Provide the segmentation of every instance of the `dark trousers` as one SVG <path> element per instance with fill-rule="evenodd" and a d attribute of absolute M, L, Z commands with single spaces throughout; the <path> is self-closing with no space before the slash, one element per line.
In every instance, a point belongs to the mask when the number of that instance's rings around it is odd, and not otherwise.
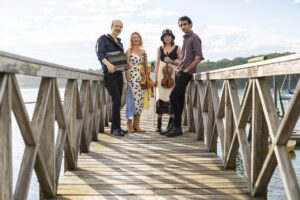
<path fill-rule="evenodd" d="M 110 95 L 112 99 L 112 129 L 115 129 L 120 128 L 120 114 L 121 100 L 123 88 L 123 76 L 121 72 L 116 72 L 112 74 L 105 74 L 104 77 L 104 83 L 105 87 Z"/>
<path fill-rule="evenodd" d="M 181 71 L 175 74 L 175 85 L 170 95 L 170 103 L 173 109 L 175 119 L 174 120 L 174 125 L 177 127 L 181 127 L 181 121 L 182 113 L 184 108 L 185 94 L 186 88 L 188 84 L 192 77 L 192 75 L 190 75 Z"/>

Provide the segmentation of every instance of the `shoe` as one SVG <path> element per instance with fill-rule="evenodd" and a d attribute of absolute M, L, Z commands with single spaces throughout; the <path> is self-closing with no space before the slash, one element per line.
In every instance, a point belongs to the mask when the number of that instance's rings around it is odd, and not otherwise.
<path fill-rule="evenodd" d="M 123 134 L 127 134 L 129 132 L 127 130 L 123 130 L 121 127 L 120 130 Z"/>
<path fill-rule="evenodd" d="M 170 132 L 165 135 L 168 137 L 174 137 L 179 136 L 183 134 L 181 127 L 173 127 Z"/>
<path fill-rule="evenodd" d="M 169 133 L 172 129 L 172 126 L 171 126 L 166 129 L 160 132 L 160 135 L 165 135 Z"/>
<path fill-rule="evenodd" d="M 118 136 L 125 136 L 125 134 L 120 130 L 122 129 L 114 129 L 113 131 L 113 135 Z"/>
<path fill-rule="evenodd" d="M 157 126 L 155 132 L 161 133 L 159 132 L 163 131 L 161 130 L 162 122 L 162 118 L 160 117 L 161 118 L 157 118 Z"/>
<path fill-rule="evenodd" d="M 133 125 L 133 120 L 132 119 L 128 119 L 127 123 L 127 127 L 128 133 L 133 133 L 134 132 Z"/>
<path fill-rule="evenodd" d="M 160 132 L 160 135 L 165 135 L 171 131 L 173 126 L 174 126 L 174 119 L 170 117 L 168 123 L 168 125 L 166 129 Z"/>
<path fill-rule="evenodd" d="M 140 114 L 135 114 L 134 117 L 133 123 L 133 127 L 136 132 L 143 133 L 146 131 L 142 129 L 141 129 L 139 125 L 140 125 Z"/>

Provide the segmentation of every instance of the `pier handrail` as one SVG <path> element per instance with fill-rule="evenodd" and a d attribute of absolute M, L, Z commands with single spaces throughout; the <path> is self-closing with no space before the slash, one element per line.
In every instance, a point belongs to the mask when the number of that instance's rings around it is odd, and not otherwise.
<path fill-rule="evenodd" d="M 104 126 L 108 124 L 108 120 L 110 116 L 110 105 L 109 97 L 103 85 L 103 77 L 99 74 L 89 72 L 29 58 L 2 51 L 0 51 L 0 160 L 0 200 L 15 199 L 27 199 L 28 192 L 33 170 L 34 169 L 40 185 L 40 195 L 41 199 L 48 198 L 54 198 L 56 194 L 58 181 L 62 162 L 64 158 L 65 170 L 72 170 L 76 169 L 79 152 L 88 152 L 91 140 L 97 140 L 97 134 L 104 131 Z M 31 121 L 24 103 L 16 76 L 18 74 L 41 77 L 37 100 Z M 17 181 L 13 192 L 12 169 L 12 132 L 11 128 L 12 116 L 12 110 L 19 127 L 25 146 Z M 64 101 L 62 104 L 57 81 L 58 78 L 67 80 L 64 95 Z M 56 141 L 55 140 L 55 122 L 57 122 L 58 130 Z"/>
<path fill-rule="evenodd" d="M 289 74 L 300 74 L 300 53 L 286 56 L 212 71 L 195 73 L 187 91 L 187 99 L 186 112 L 184 121 L 188 123 L 190 131 L 195 131 L 198 140 L 204 140 L 209 152 L 217 152 L 217 143 L 219 138 L 221 146 L 223 165 L 226 168 L 231 168 L 235 169 L 237 156 L 240 149 L 242 159 L 249 190 L 253 196 L 259 196 L 266 197 L 268 184 L 278 163 L 281 176 L 288 199 L 300 199 L 300 191 L 296 174 L 290 159 L 286 145 L 294 129 L 300 114 L 300 80 L 298 81 L 294 93 L 284 117 L 280 120 L 277 114 L 272 95 L 272 88 L 269 84 L 268 77 Z M 243 96 L 240 100 L 236 79 L 246 79 L 246 84 L 244 88 Z M 250 120 L 250 130 L 248 135 L 245 128 Z M 217 89 L 221 82 L 222 85 L 221 90 Z M 270 138 L 271 144 L 268 143 Z"/>

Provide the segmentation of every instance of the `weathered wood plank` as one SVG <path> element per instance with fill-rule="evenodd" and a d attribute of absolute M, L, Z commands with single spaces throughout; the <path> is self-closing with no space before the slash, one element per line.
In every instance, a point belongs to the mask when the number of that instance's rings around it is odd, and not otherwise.
<path fill-rule="evenodd" d="M 86 71 L 68 67 L 43 61 L 22 56 L 6 52 L 0 50 L 0 72 L 28 75 L 32 76 L 47 77 L 58 78 L 73 79 L 97 80 L 95 81 L 103 80 L 103 77 L 98 74 Z"/>
<path fill-rule="evenodd" d="M 26 109 L 20 90 L 15 76 L 16 75 L 12 76 L 12 103 L 13 107 L 12 107 L 14 114 L 15 117 L 21 132 L 24 142 L 28 145 L 32 145 L 36 144 L 36 141 L 33 134 L 30 124 L 30 120 L 28 115 Z"/>
<path fill-rule="evenodd" d="M 97 141 L 97 136 L 99 132 L 100 120 L 100 111 L 101 113 L 100 109 L 101 109 L 99 105 L 100 101 L 99 86 L 98 82 L 94 81 L 92 81 L 91 89 L 92 101 L 92 105 L 94 113 L 93 115 L 92 134 L 92 139 L 93 141 Z"/>
<path fill-rule="evenodd" d="M 0 75 L 0 115 L 5 117 L 0 117 L 0 131 L 1 129 L 0 138 L 0 179 L 1 183 L 0 192 L 0 199 L 12 199 L 13 180 L 12 179 L 12 148 L 11 125 L 11 118 L 12 100 L 11 87 L 9 75 L 3 75 L 5 76 Z"/>
<path fill-rule="evenodd" d="M 223 194 L 217 195 L 198 195 L 191 194 L 187 195 L 167 195 L 169 196 L 163 195 L 151 195 L 143 196 L 142 199 L 145 200 L 154 200 L 152 199 L 159 200 L 171 200 L 178 199 L 182 200 L 201 199 L 210 199 L 221 200 L 225 199 L 232 200 L 232 199 L 247 200 L 253 199 L 258 200 L 263 200 L 263 198 L 252 198 L 247 195 L 241 194 L 221 195 Z M 60 200 L 71 200 L 69 199 L 78 200 L 115 200 L 116 198 L 115 196 L 104 196 L 96 195 L 80 196 L 66 195 L 64 196 L 58 196 L 57 199 Z M 141 200 L 141 197 L 139 196 L 128 195 L 124 195 L 118 197 L 119 200 Z"/>
<path fill-rule="evenodd" d="M 194 80 L 206 80 L 227 79 L 234 79 L 249 78 L 253 78 L 271 76 L 286 74 L 298 74 L 300 70 L 300 54 L 294 54 L 292 55 L 284 56 L 277 58 L 262 61 L 258 62 L 241 65 L 212 71 L 194 74 Z"/>
<path fill-rule="evenodd" d="M 295 199 L 300 199 L 300 190 L 297 178 L 292 164 L 287 150 L 286 145 L 277 145 L 275 148 L 275 152 L 282 179 L 288 199 L 294 200 Z"/>
<path fill-rule="evenodd" d="M 252 100 L 253 104 L 252 105 L 252 123 L 251 121 L 252 129 L 251 127 L 252 132 L 251 153 L 251 175 L 250 179 L 252 188 L 254 186 L 267 154 L 268 148 L 268 133 L 265 129 L 265 121 L 262 108 L 260 101 L 259 95 L 256 87 L 254 82 L 254 84 L 252 90 L 252 95 L 253 93 Z M 267 191 L 267 186 L 266 188 L 262 190 L 265 195 Z"/>
<path fill-rule="evenodd" d="M 149 197 L 159 196 L 163 195 L 166 199 L 177 194 L 179 199 L 196 195 L 206 195 L 207 198 L 213 198 L 219 195 L 225 200 L 228 196 L 236 195 L 242 199 L 246 197 L 250 199 L 247 182 L 242 179 L 233 170 L 227 170 L 223 168 L 221 159 L 217 157 L 215 153 L 207 152 L 203 141 L 195 141 L 196 135 L 192 133 L 184 133 L 183 136 L 175 138 L 168 138 L 152 132 L 142 134 L 134 133 L 121 138 L 112 135 L 108 133 L 98 135 L 98 142 L 92 142 L 90 148 L 90 152 L 83 154 L 79 157 L 78 164 L 78 170 L 66 172 L 60 182 L 58 189 L 59 199 L 67 196 L 71 199 L 81 198 L 88 198 L 92 195 L 96 195 L 100 199 L 104 197 L 109 199 L 110 197 L 119 198 L 138 197 L 142 199 Z M 146 120 L 148 115 L 152 115 L 153 110 L 145 110 L 143 114 Z M 147 129 L 154 129 L 153 123 L 147 123 Z"/>

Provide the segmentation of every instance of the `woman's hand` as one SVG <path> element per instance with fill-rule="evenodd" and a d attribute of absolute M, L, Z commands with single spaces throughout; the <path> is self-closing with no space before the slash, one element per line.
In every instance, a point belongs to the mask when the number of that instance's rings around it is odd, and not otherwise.
<path fill-rule="evenodd" d="M 158 82 L 156 78 L 154 82 L 154 87 L 157 87 Z"/>
<path fill-rule="evenodd" d="M 168 63 L 172 63 L 173 61 L 171 58 L 166 56 L 164 59 L 164 62 Z"/>

